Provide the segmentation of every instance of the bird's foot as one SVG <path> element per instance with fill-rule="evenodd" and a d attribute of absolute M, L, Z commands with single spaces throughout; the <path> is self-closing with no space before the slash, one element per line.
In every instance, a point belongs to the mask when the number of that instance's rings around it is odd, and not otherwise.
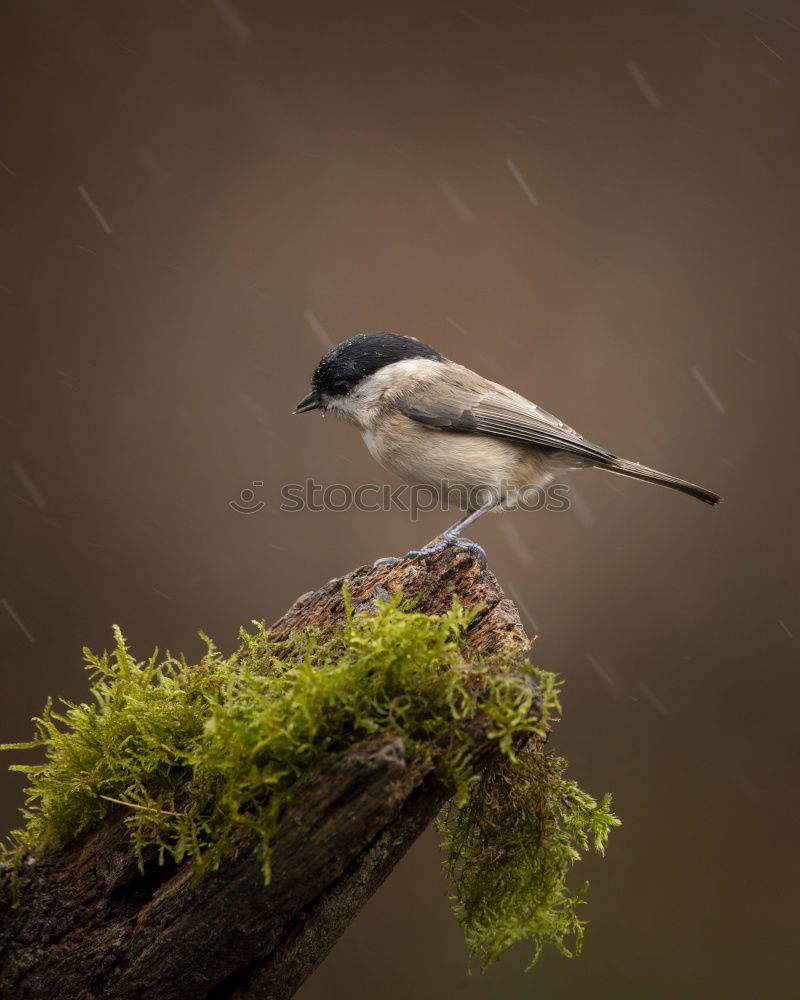
<path fill-rule="evenodd" d="M 424 558 L 438 554 L 451 545 L 461 549 L 471 555 L 479 564 L 482 569 L 487 569 L 488 559 L 485 550 L 475 542 L 457 535 L 451 535 L 445 532 L 439 538 L 429 545 L 417 550 L 410 550 L 403 558 L 407 559 L 416 558 Z M 392 565 L 400 561 L 400 557 L 389 556 L 377 559 L 373 564 L 373 568 L 377 568 Z"/>
<path fill-rule="evenodd" d="M 419 550 L 413 550 L 407 553 L 405 558 L 423 558 L 440 553 L 450 545 L 455 546 L 469 553 L 479 564 L 482 569 L 487 569 L 488 560 L 485 550 L 475 542 L 456 535 L 451 535 L 446 532 L 440 536 L 440 540 Z"/>

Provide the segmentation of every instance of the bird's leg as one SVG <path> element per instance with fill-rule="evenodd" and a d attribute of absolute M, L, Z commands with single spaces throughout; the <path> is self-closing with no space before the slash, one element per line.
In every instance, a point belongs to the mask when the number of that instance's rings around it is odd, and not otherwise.
<path fill-rule="evenodd" d="M 455 545 L 470 553 L 484 568 L 487 564 L 487 557 L 485 552 L 477 543 L 460 537 L 461 532 L 480 517 L 495 507 L 499 501 L 493 498 L 476 510 L 468 513 L 439 536 L 440 540 L 420 550 L 413 550 L 407 553 L 407 557 L 422 557 L 435 554 L 442 551 L 449 545 Z"/>
<path fill-rule="evenodd" d="M 423 557 L 436 554 L 442 551 L 449 545 L 453 544 L 470 553 L 485 568 L 488 562 L 486 554 L 482 547 L 470 540 L 459 537 L 462 531 L 485 513 L 493 509 L 499 501 L 493 498 L 476 510 L 466 514 L 440 535 L 437 541 L 419 550 L 412 550 L 406 554 L 405 558 Z M 398 557 L 385 557 L 374 561 L 373 567 L 392 564 L 398 561 Z"/>

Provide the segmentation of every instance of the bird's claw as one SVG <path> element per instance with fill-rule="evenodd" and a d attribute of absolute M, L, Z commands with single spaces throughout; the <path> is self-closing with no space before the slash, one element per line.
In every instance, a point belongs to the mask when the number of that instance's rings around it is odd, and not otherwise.
<path fill-rule="evenodd" d="M 452 543 L 466 552 L 477 562 L 482 570 L 486 569 L 488 565 L 488 558 L 485 550 L 477 543 L 469 539 L 457 537 L 452 540 Z"/>
<path fill-rule="evenodd" d="M 406 554 L 406 558 L 423 558 L 437 554 L 445 550 L 449 545 L 453 545 L 469 553 L 479 564 L 482 569 L 487 569 L 488 560 L 485 550 L 475 542 L 458 536 L 445 534 L 440 536 L 440 540 L 419 550 L 412 550 Z"/>
<path fill-rule="evenodd" d="M 403 559 L 424 558 L 438 554 L 443 551 L 450 545 L 456 546 L 471 555 L 478 563 L 482 569 L 487 569 L 488 560 L 485 550 L 475 542 L 456 535 L 443 534 L 431 544 L 420 549 L 407 552 Z M 398 557 L 391 556 L 378 559 L 373 564 L 373 568 L 392 565 L 399 561 Z"/>
<path fill-rule="evenodd" d="M 373 568 L 378 568 L 382 566 L 386 566 L 391 565 L 399 561 L 398 557 L 391 556 L 389 557 L 383 557 L 376 560 L 373 564 Z"/>
<path fill-rule="evenodd" d="M 443 542 L 438 542 L 438 543 L 425 547 L 419 550 L 411 550 L 407 552 L 405 558 L 409 559 L 418 558 L 423 558 L 437 554 L 443 551 L 446 547 L 447 543 Z"/>

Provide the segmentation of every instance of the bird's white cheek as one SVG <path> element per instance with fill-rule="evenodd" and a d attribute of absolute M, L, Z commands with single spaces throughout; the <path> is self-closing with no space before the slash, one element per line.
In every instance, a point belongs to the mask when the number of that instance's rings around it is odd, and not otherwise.
<path fill-rule="evenodd" d="M 337 397 L 329 400 L 326 405 L 327 412 L 331 413 L 338 417 L 356 425 L 360 427 L 364 427 L 364 408 L 356 401 L 352 400 L 348 397 Z"/>

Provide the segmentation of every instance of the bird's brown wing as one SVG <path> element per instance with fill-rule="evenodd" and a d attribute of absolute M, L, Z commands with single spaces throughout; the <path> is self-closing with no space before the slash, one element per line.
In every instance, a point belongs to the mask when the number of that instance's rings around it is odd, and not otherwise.
<path fill-rule="evenodd" d="M 449 387 L 445 394 L 428 386 L 420 386 L 395 404 L 400 411 L 409 418 L 429 427 L 445 431 L 491 436 L 550 449 L 571 453 L 602 465 L 613 463 L 616 457 L 613 453 L 589 441 L 552 415 L 524 398 L 507 391 L 487 391 L 486 395 L 458 387 Z"/>

